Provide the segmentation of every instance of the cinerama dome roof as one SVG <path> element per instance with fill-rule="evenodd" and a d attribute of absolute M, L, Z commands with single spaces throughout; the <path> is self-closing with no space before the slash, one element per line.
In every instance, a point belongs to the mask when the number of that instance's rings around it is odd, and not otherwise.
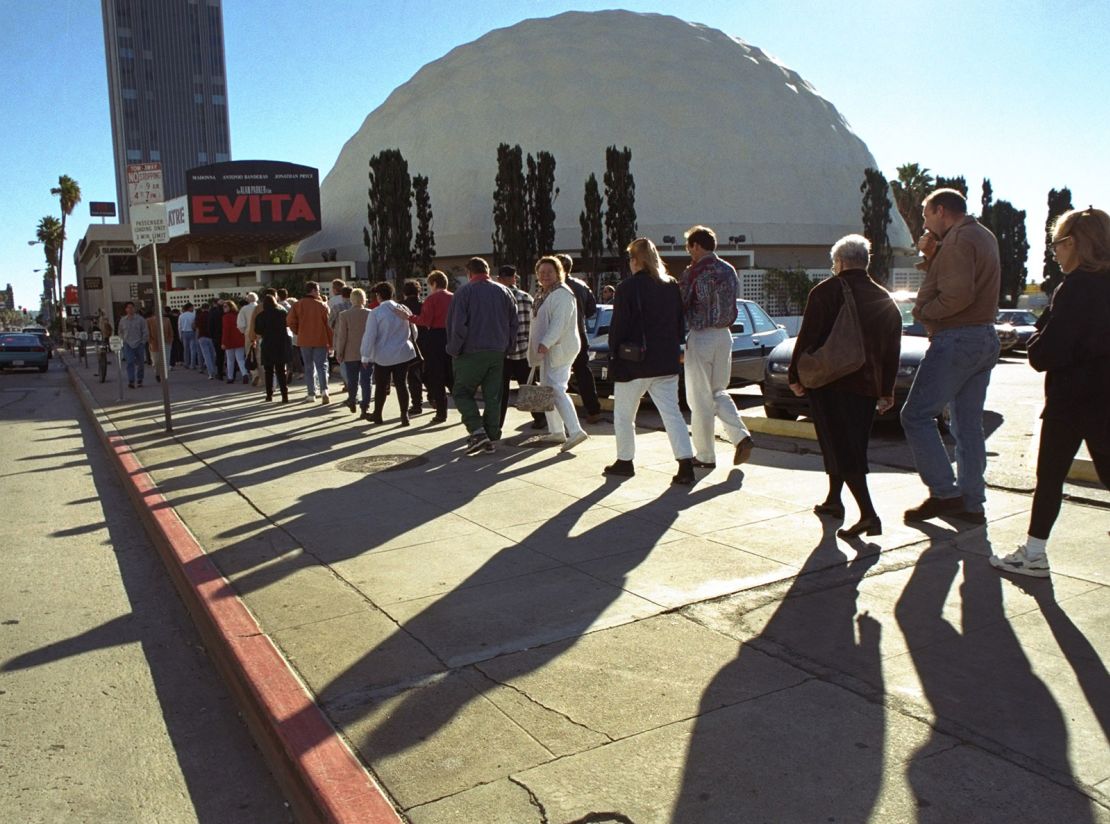
<path fill-rule="evenodd" d="M 871 153 L 834 107 L 797 74 L 757 48 L 717 30 L 664 15 L 607 11 L 590 13 L 571 12 L 495 30 L 423 67 L 371 114 L 344 147 L 321 187 L 323 231 L 301 243 L 297 259 L 312 259 L 322 250 L 336 248 L 340 259 L 364 259 L 369 157 L 386 148 L 400 148 L 412 173 L 428 175 L 438 256 L 485 254 L 491 250 L 492 206 L 498 143 L 520 144 L 525 153 L 548 150 L 556 159 L 556 249 L 577 250 L 581 247 L 579 221 L 585 180 L 592 171 L 603 188 L 606 146 L 631 147 L 639 232 L 657 241 L 699 222 L 713 226 L 721 240 L 741 232 L 756 249 L 761 245 L 829 245 L 846 233 L 861 231 L 860 188 L 866 167 L 876 165 Z M 894 246 L 910 246 L 909 234 L 894 208 L 889 238 Z"/>

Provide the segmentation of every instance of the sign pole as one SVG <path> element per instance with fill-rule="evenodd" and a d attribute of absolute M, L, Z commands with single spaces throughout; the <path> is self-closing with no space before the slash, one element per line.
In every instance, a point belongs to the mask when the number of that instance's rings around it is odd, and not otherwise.
<path fill-rule="evenodd" d="M 153 279 L 156 325 L 156 333 L 159 343 L 159 351 L 157 356 L 160 361 L 162 377 L 161 383 L 164 411 L 165 429 L 166 433 L 173 433 L 170 400 L 169 373 L 169 361 L 166 341 L 163 328 L 164 318 L 161 288 L 158 268 L 157 243 L 152 243 L 151 247 L 153 258 Z M 159 368 L 157 363 L 155 369 Z"/>

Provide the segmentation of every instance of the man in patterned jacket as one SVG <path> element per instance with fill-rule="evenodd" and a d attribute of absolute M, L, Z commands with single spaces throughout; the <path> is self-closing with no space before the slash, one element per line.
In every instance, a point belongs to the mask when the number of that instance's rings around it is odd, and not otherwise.
<path fill-rule="evenodd" d="M 684 360 L 686 393 L 691 412 L 691 428 L 695 454 L 694 467 L 714 468 L 716 464 L 714 445 L 714 417 L 720 418 L 730 441 L 734 446 L 733 465 L 742 464 L 750 458 L 753 446 L 751 435 L 739 416 L 734 401 L 725 391 L 731 376 L 732 339 L 730 329 L 737 317 L 736 299 L 739 288 L 739 279 L 734 268 L 715 254 L 716 236 L 711 228 L 695 225 L 684 234 L 692 262 L 679 279 L 688 333 Z"/>

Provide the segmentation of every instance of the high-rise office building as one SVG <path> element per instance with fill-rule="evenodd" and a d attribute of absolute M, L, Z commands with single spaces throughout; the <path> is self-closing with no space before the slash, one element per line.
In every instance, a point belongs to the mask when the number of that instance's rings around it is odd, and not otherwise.
<path fill-rule="evenodd" d="M 166 200 L 185 194 L 185 172 L 192 167 L 231 160 L 221 0 L 102 0 L 102 6 L 117 192 L 121 222 L 129 222 L 126 167 L 128 163 L 158 161 L 162 164 Z"/>

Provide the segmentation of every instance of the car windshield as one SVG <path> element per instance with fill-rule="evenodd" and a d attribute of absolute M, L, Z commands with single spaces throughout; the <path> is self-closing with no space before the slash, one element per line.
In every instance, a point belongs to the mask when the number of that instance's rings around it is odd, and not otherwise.
<path fill-rule="evenodd" d="M 1035 325 L 1037 322 L 1037 318 L 1032 312 L 1024 311 L 1004 311 L 999 313 L 997 321 L 1016 325 Z"/>
<path fill-rule="evenodd" d="M 612 307 L 609 305 L 598 305 L 596 314 L 591 318 L 587 319 L 586 324 L 587 333 L 589 337 L 608 334 L 612 313 Z"/>
<path fill-rule="evenodd" d="M 40 342 L 37 336 L 29 334 L 10 334 L 0 335 L 0 346 L 34 346 L 39 344 Z"/>

